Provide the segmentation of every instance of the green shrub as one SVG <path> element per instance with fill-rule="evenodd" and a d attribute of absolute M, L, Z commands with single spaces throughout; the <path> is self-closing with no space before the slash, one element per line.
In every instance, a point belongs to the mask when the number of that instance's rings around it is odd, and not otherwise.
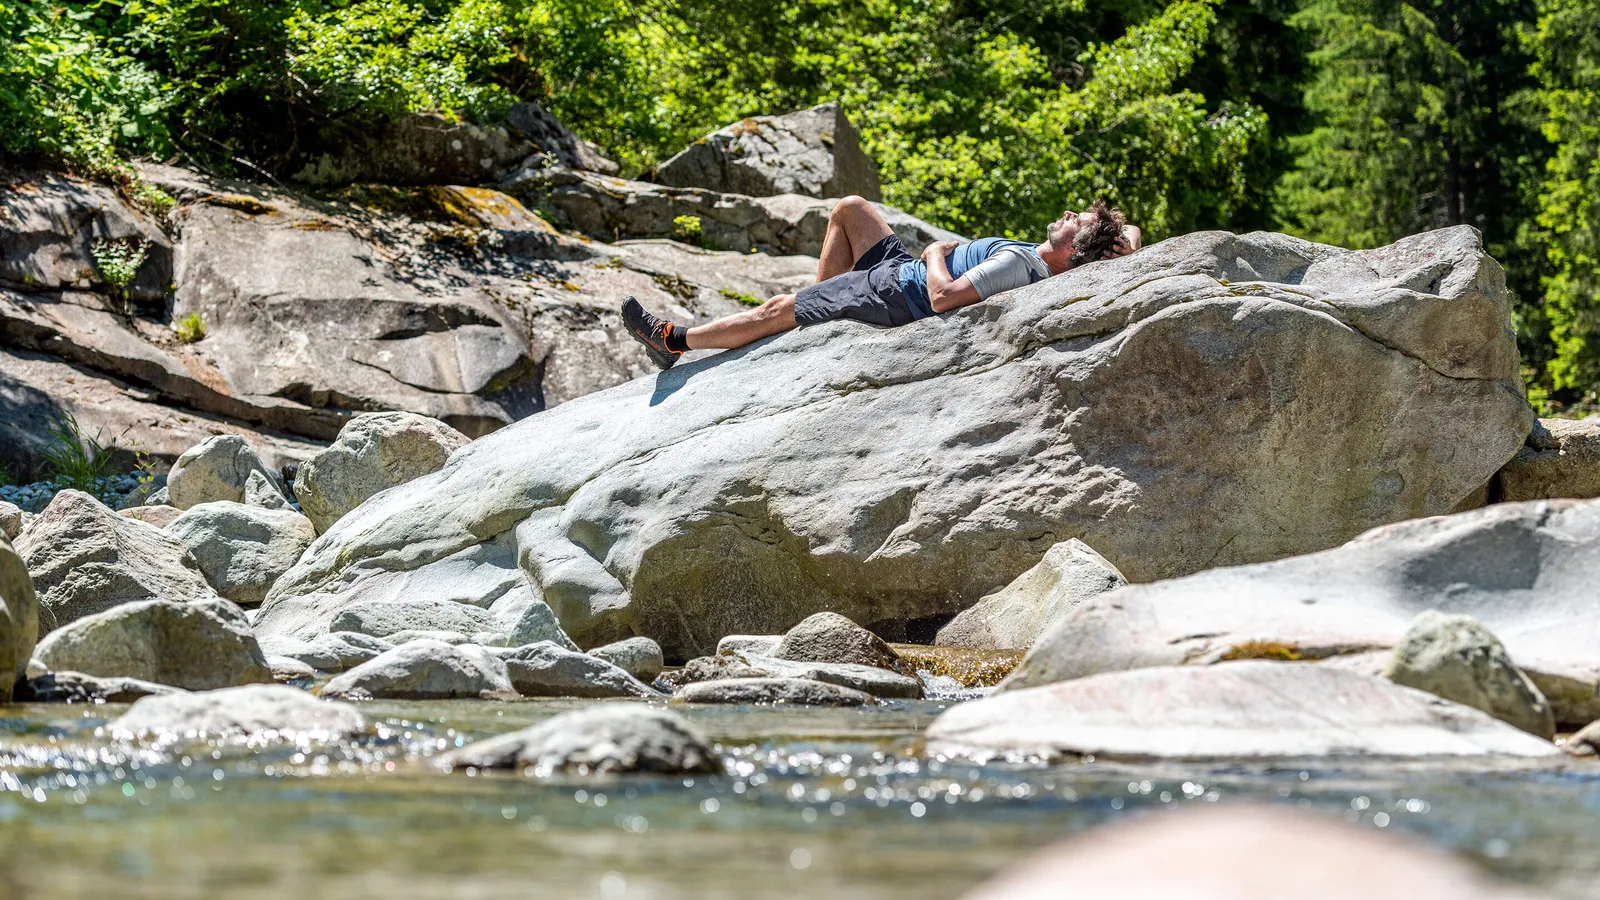
<path fill-rule="evenodd" d="M 138 271 L 147 257 L 147 246 L 137 241 L 103 240 L 92 245 L 91 251 L 97 268 L 105 284 L 115 292 L 122 292 L 137 277 Z"/>
<path fill-rule="evenodd" d="M 58 486 L 94 494 L 98 487 L 98 480 L 106 475 L 112 456 L 112 449 L 102 446 L 97 437 L 84 436 L 74 414 L 62 411 L 51 421 L 46 430 L 47 441 L 40 454 Z"/>
<path fill-rule="evenodd" d="M 673 219 L 673 237 L 681 242 L 697 246 L 701 246 L 703 239 L 703 231 L 702 222 L 699 217 L 690 215 L 682 215 Z"/>
<path fill-rule="evenodd" d="M 173 328 L 174 333 L 180 342 L 186 343 L 195 343 L 203 339 L 206 335 L 206 324 L 199 312 L 191 312 L 174 323 Z"/>

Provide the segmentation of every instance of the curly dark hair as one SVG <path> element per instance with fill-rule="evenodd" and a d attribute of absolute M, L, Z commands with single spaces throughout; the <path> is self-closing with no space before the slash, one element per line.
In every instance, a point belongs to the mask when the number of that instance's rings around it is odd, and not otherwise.
<path fill-rule="evenodd" d="M 1122 212 L 1102 199 L 1094 202 L 1088 211 L 1096 216 L 1094 223 L 1086 229 L 1080 229 L 1074 239 L 1074 251 L 1070 261 L 1073 267 L 1111 257 L 1117 244 L 1122 238 L 1122 232 L 1125 222 Z"/>

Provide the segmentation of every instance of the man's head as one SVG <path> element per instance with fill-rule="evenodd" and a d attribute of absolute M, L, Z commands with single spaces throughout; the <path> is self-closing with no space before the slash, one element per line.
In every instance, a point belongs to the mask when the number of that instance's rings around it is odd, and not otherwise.
<path fill-rule="evenodd" d="M 1111 207 L 1103 200 L 1096 200 L 1088 210 L 1080 212 L 1069 211 L 1049 226 L 1047 242 L 1056 255 L 1069 259 L 1072 267 L 1112 257 L 1122 234 L 1125 222 L 1121 211 Z"/>

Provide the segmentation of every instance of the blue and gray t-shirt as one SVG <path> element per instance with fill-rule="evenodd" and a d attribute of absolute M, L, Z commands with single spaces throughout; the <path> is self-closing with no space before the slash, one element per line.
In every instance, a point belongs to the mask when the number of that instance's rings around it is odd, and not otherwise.
<path fill-rule="evenodd" d="M 992 236 L 962 244 L 945 257 L 952 279 L 967 277 L 982 299 L 1031 284 L 1049 277 L 1049 270 L 1036 251 L 1036 245 Z M 921 259 L 901 264 L 898 275 L 901 289 L 915 318 L 920 319 L 934 314 L 928 295 L 926 265 Z"/>

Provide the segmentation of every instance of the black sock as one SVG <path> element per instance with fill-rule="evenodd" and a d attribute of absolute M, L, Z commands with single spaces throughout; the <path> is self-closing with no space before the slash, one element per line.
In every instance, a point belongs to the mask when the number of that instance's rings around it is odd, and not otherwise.
<path fill-rule="evenodd" d="M 687 327 L 673 324 L 664 336 L 665 343 L 669 350 L 676 352 L 687 352 L 689 348 L 687 342 Z"/>

